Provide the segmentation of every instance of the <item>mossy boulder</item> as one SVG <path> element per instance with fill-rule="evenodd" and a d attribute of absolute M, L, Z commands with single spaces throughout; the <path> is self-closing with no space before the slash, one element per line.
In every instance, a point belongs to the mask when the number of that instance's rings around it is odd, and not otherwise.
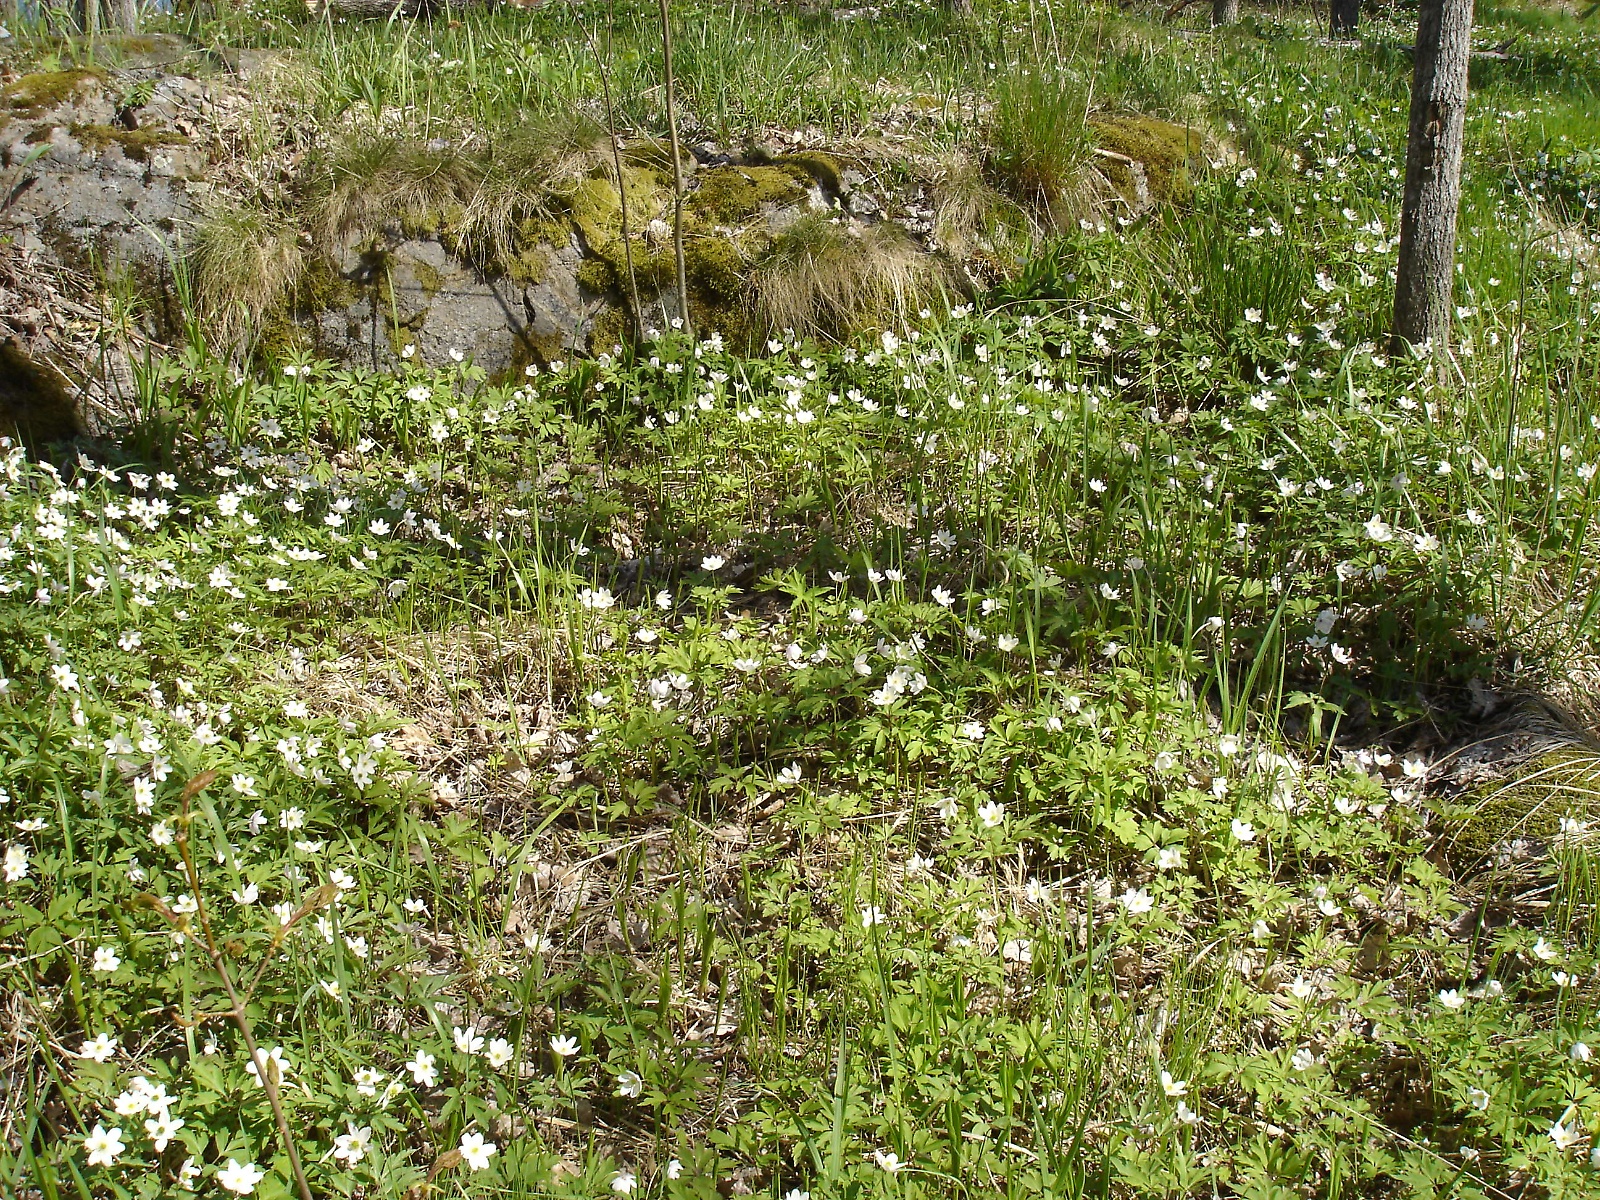
<path fill-rule="evenodd" d="M 1103 116 L 1091 118 L 1088 123 L 1092 136 L 1099 147 L 1142 166 L 1150 202 L 1159 203 L 1183 202 L 1191 193 L 1194 179 L 1204 167 L 1203 138 L 1198 129 L 1146 116 Z M 1128 164 L 1111 160 L 1101 160 L 1100 166 L 1124 197 L 1131 200 L 1138 189 Z"/>
<path fill-rule="evenodd" d="M 86 99 L 99 94 L 103 84 L 102 76 L 96 71 L 83 68 L 73 68 L 66 70 L 28 74 L 0 88 L 0 108 L 25 117 L 32 117 L 70 102 Z"/>
<path fill-rule="evenodd" d="M 1600 752 L 1577 745 L 1544 751 L 1521 766 L 1512 778 L 1485 788 L 1448 814 L 1446 842 L 1451 858 L 1464 865 L 1497 857 L 1518 841 L 1547 844 L 1559 837 L 1563 817 L 1588 822 L 1600 816 Z"/>
<path fill-rule="evenodd" d="M 844 167 L 836 157 L 823 151 L 810 150 L 779 156 L 774 161 L 777 165 L 801 172 L 830 195 L 842 195 L 846 189 L 844 178 Z"/>
<path fill-rule="evenodd" d="M 100 152 L 114 145 L 120 148 L 125 157 L 135 162 L 146 163 L 154 149 L 188 144 L 188 139 L 174 131 L 157 129 L 127 129 L 117 126 L 102 124 L 75 124 L 70 127 L 71 134 L 87 149 Z"/>
<path fill-rule="evenodd" d="M 686 209 L 715 223 L 731 226 L 741 224 L 760 215 L 770 207 L 785 207 L 800 204 L 807 199 L 811 176 L 802 167 L 789 163 L 769 166 L 722 166 L 703 171 L 698 178 L 698 186 L 686 200 Z"/>
<path fill-rule="evenodd" d="M 582 180 L 566 199 L 566 214 L 588 248 L 594 253 L 603 253 L 607 247 L 620 241 L 622 232 L 622 197 L 612 180 L 597 176 Z M 624 164 L 622 176 L 626 197 L 630 230 L 634 235 L 669 209 L 671 200 L 670 189 L 653 167 Z"/>

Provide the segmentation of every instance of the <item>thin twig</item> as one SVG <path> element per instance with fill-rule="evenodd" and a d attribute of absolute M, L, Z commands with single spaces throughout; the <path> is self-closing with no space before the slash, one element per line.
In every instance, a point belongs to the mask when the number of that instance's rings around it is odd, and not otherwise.
<path fill-rule="evenodd" d="M 600 53 L 592 32 L 586 24 L 583 29 L 595 58 L 600 75 L 607 118 L 608 137 L 612 152 L 618 192 L 622 242 L 636 339 L 641 339 L 642 319 L 634 264 L 631 247 L 631 232 L 626 193 L 626 182 L 620 148 L 608 68 Z M 608 12 L 608 46 L 610 34 Z"/>
<path fill-rule="evenodd" d="M 684 187 L 676 108 L 670 23 L 669 0 L 659 0 L 662 27 L 664 80 L 673 167 L 674 191 L 674 241 L 676 276 L 683 329 L 692 341 L 693 335 L 689 307 L 683 233 L 683 209 Z"/>
<path fill-rule="evenodd" d="M 198 873 L 190 850 L 188 832 L 192 818 L 190 808 L 192 799 L 217 779 L 218 772 L 211 770 L 189 779 L 183 790 L 181 814 L 175 839 L 193 895 L 204 945 L 221 980 L 231 1005 L 231 1015 L 241 1032 L 251 1061 L 264 1088 L 302 1200 L 312 1200 L 312 1196 L 289 1125 L 272 1063 L 260 1054 L 243 1001 L 236 990 L 224 956 L 211 930 Z M 177 917 L 162 905 L 160 910 L 173 925 L 178 925 Z M 193 938 L 192 928 L 185 931 Z"/>

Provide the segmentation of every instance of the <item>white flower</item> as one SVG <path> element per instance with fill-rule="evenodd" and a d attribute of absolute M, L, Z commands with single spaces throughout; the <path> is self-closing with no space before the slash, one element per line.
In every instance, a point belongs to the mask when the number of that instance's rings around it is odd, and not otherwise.
<path fill-rule="evenodd" d="M 103 1032 L 92 1039 L 82 1043 L 79 1053 L 79 1057 L 102 1063 L 114 1055 L 118 1047 L 118 1041 L 107 1033 Z"/>
<path fill-rule="evenodd" d="M 1559 1151 L 1565 1152 L 1577 1143 L 1580 1139 L 1581 1135 L 1577 1129 L 1568 1128 L 1561 1120 L 1557 1120 L 1548 1131 L 1548 1136 Z"/>
<path fill-rule="evenodd" d="M 623 1170 L 617 1172 L 611 1179 L 610 1187 L 613 1192 L 620 1195 L 626 1195 L 633 1191 L 637 1183 L 637 1176 L 631 1171 Z"/>
<path fill-rule="evenodd" d="M 931 594 L 936 603 L 943 607 L 951 607 L 955 598 L 953 593 L 941 586 L 935 586 L 932 590 Z"/>
<path fill-rule="evenodd" d="M 1236 818 L 1232 820 L 1231 825 L 1232 836 L 1238 841 L 1247 843 L 1253 841 L 1256 836 L 1256 831 L 1251 823 Z"/>
<path fill-rule="evenodd" d="M 144 1128 L 152 1140 L 154 1149 L 158 1154 L 165 1151 L 169 1143 L 185 1125 L 184 1119 L 172 1117 L 163 1112 L 154 1117 L 145 1121 Z"/>
<path fill-rule="evenodd" d="M 4 879 L 8 883 L 15 883 L 27 878 L 29 871 L 29 856 L 27 847 L 19 843 L 14 843 L 7 846 L 3 864 Z"/>
<path fill-rule="evenodd" d="M 1160 1079 L 1164 1092 L 1168 1097 L 1177 1098 L 1187 1095 L 1187 1082 L 1182 1080 L 1175 1080 L 1169 1072 L 1163 1070 L 1160 1074 Z"/>
<path fill-rule="evenodd" d="M 376 1096 L 376 1085 L 383 1081 L 384 1077 L 382 1073 L 371 1067 L 358 1068 L 352 1077 L 359 1095 L 370 1096 Z"/>
<path fill-rule="evenodd" d="M 1297 975 L 1295 980 L 1286 987 L 1296 999 L 1305 1000 L 1312 996 L 1315 991 L 1315 986 L 1306 980 L 1303 975 Z"/>
<path fill-rule="evenodd" d="M 482 1133 L 472 1132 L 462 1134 L 459 1146 L 459 1151 L 463 1162 L 473 1171 L 485 1169 L 489 1164 L 489 1160 L 498 1151 L 495 1143 L 486 1141 Z"/>
<path fill-rule="evenodd" d="M 252 1163 L 240 1163 L 231 1157 L 225 1166 L 218 1170 L 215 1178 L 218 1184 L 225 1189 L 241 1196 L 249 1195 L 265 1176 L 266 1171 Z"/>
<path fill-rule="evenodd" d="M 1181 1123 L 1187 1125 L 1195 1125 L 1201 1122 L 1200 1116 L 1193 1110 L 1189 1108 L 1185 1101 L 1180 1099 L 1177 1105 L 1175 1113 L 1176 1119 Z"/>
<path fill-rule="evenodd" d="M 1442 1006 L 1449 1010 L 1457 1010 L 1464 1006 L 1466 999 L 1457 989 L 1445 989 L 1438 992 L 1438 999 Z"/>
<path fill-rule="evenodd" d="M 1588 1062 L 1592 1056 L 1592 1050 L 1586 1043 L 1579 1041 L 1572 1046 L 1569 1052 L 1570 1059 L 1575 1062 Z"/>
<path fill-rule="evenodd" d="M 706 571 L 711 572 L 715 572 L 719 570 L 726 564 L 726 560 L 723 556 L 717 555 L 709 555 L 704 557 L 701 562 L 701 568 Z"/>
<path fill-rule="evenodd" d="M 1148 914 L 1154 907 L 1154 898 L 1142 888 L 1129 887 L 1119 899 L 1119 903 L 1123 906 L 1129 915 L 1138 916 Z"/>
<path fill-rule="evenodd" d="M 865 929 L 870 929 L 884 922 L 887 917 L 882 908 L 875 906 L 863 906 L 860 910 L 861 925 Z"/>
<path fill-rule="evenodd" d="M 617 1076 L 617 1096 L 625 1098 L 638 1098 L 642 1093 L 643 1080 L 637 1073 L 631 1070 L 625 1070 Z"/>
<path fill-rule="evenodd" d="M 878 1151 L 874 1150 L 873 1157 L 877 1164 L 882 1170 L 891 1175 L 900 1171 L 906 1164 L 900 1160 L 894 1151 Z"/>
<path fill-rule="evenodd" d="M 100 946 L 95 950 L 92 965 L 92 971 L 108 973 L 116 970 L 121 964 L 121 960 L 113 947 L 109 946 Z"/>
<path fill-rule="evenodd" d="M 1472 1107 L 1480 1111 L 1486 1111 L 1490 1103 L 1491 1097 L 1489 1092 L 1479 1087 L 1471 1087 L 1467 1094 Z"/>
<path fill-rule="evenodd" d="M 475 1026 L 470 1025 L 464 1028 L 452 1026 L 452 1036 L 455 1048 L 459 1053 L 468 1054 L 476 1054 L 481 1050 L 486 1040 L 477 1033 Z"/>
<path fill-rule="evenodd" d="M 559 1057 L 564 1058 L 576 1055 L 579 1051 L 579 1042 L 575 1037 L 564 1035 L 556 1035 L 551 1037 L 549 1044 L 551 1050 Z"/>
<path fill-rule="evenodd" d="M 668 1180 L 675 1180 L 681 1177 L 683 1170 L 683 1166 L 680 1160 L 675 1158 L 668 1161 L 665 1171 L 665 1175 Z"/>
<path fill-rule="evenodd" d="M 996 647 L 1003 652 L 1009 653 L 1017 648 L 1019 640 L 1015 635 L 1006 634 L 1000 635 L 996 638 Z"/>
<path fill-rule="evenodd" d="M 1373 516 L 1364 526 L 1365 532 L 1370 539 L 1379 543 L 1385 543 L 1391 541 L 1394 535 L 1392 527 L 1377 516 Z"/>
<path fill-rule="evenodd" d="M 1290 1063 L 1294 1070 L 1301 1072 L 1309 1070 L 1317 1062 L 1316 1055 L 1308 1048 L 1303 1047 L 1296 1050 L 1291 1057 Z"/>
<path fill-rule="evenodd" d="M 1181 847 L 1164 847 L 1159 851 L 1157 859 L 1157 868 L 1164 871 L 1182 868 L 1184 864 L 1184 853 Z"/>
<path fill-rule="evenodd" d="M 585 587 L 578 592 L 577 599 L 582 607 L 589 610 L 603 611 L 612 608 L 616 602 L 612 593 L 607 588 L 593 589 Z"/>
<path fill-rule="evenodd" d="M 1005 942 L 1001 949 L 1002 958 L 1007 961 L 1014 962 L 1026 965 L 1031 963 L 1033 959 L 1032 942 L 1026 939 L 1012 939 Z"/>
<path fill-rule="evenodd" d="M 351 1166 L 360 1162 L 365 1156 L 372 1139 L 372 1128 L 364 1126 L 358 1126 L 353 1122 L 347 1122 L 347 1133 L 336 1136 L 333 1157 Z"/>
<path fill-rule="evenodd" d="M 274 1046 L 268 1052 L 257 1051 L 257 1061 L 252 1061 L 246 1064 L 246 1070 L 258 1086 L 264 1086 L 257 1062 L 266 1067 L 274 1083 L 281 1084 L 292 1072 L 292 1065 L 286 1058 L 281 1046 Z"/>
<path fill-rule="evenodd" d="M 1533 955 L 1546 963 L 1556 960 L 1559 956 L 1559 951 L 1549 943 L 1542 935 L 1537 940 L 1532 950 Z"/>
<path fill-rule="evenodd" d="M 86 1137 L 83 1144 L 87 1155 L 88 1165 L 109 1167 L 114 1165 L 126 1148 L 121 1129 L 115 1126 L 108 1130 L 98 1122 Z"/>
<path fill-rule="evenodd" d="M 977 815 L 984 828 L 996 828 L 1005 821 L 1005 810 L 1004 805 L 996 801 L 989 801 L 977 808 Z"/>
<path fill-rule="evenodd" d="M 438 1077 L 435 1056 L 419 1049 L 413 1059 L 405 1064 L 417 1085 L 431 1087 L 437 1084 Z"/>
<path fill-rule="evenodd" d="M 491 1067 L 495 1069 L 501 1069 L 511 1062 L 515 1055 L 515 1048 L 509 1041 L 503 1038 L 495 1038 L 489 1042 L 484 1057 Z"/>

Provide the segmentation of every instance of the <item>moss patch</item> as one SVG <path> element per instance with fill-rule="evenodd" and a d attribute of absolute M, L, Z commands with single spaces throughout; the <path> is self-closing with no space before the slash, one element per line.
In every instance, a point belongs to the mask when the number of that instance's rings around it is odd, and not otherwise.
<path fill-rule="evenodd" d="M 115 143 L 127 158 L 142 163 L 148 161 L 149 152 L 154 148 L 188 144 L 188 139 L 174 131 L 141 129 L 129 130 L 118 127 L 98 124 L 73 124 L 70 129 L 71 135 L 88 149 L 99 153 Z"/>
<path fill-rule="evenodd" d="M 333 310 L 347 309 L 361 299 L 361 289 L 337 270 L 325 257 L 312 257 L 298 282 L 294 302 L 297 311 L 312 314 Z"/>
<path fill-rule="evenodd" d="M 596 177 L 582 180 L 567 198 L 567 210 L 574 226 L 591 252 L 601 253 L 613 243 L 620 240 L 622 224 L 621 201 L 617 188 L 609 179 Z M 626 189 L 630 229 L 636 234 L 649 222 L 661 216 L 670 203 L 670 194 L 653 168 L 623 164 L 623 182 Z"/>
<path fill-rule="evenodd" d="M 765 205 L 793 205 L 805 200 L 811 175 L 796 164 L 739 167 L 731 166 L 714 168 L 700 173 L 697 189 L 686 198 L 686 209 L 724 224 L 735 224 L 757 215 Z"/>
<path fill-rule="evenodd" d="M 585 257 L 575 271 L 576 279 L 580 286 L 591 293 L 602 294 L 610 291 L 617 281 L 617 277 L 610 264 L 602 259 L 594 257 Z"/>
<path fill-rule="evenodd" d="M 411 272 L 423 294 L 424 301 L 430 301 L 443 289 L 445 277 L 442 272 L 426 261 L 412 258 L 405 264 Z"/>
<path fill-rule="evenodd" d="M 832 155 L 821 151 L 803 151 L 781 156 L 774 160 L 777 165 L 795 168 L 801 171 L 830 194 L 842 194 L 844 189 L 843 178 L 843 168 L 838 159 Z"/>
<path fill-rule="evenodd" d="M 102 84 L 102 77 L 97 71 L 79 68 L 68 70 L 36 73 L 23 76 L 0 89 L 0 106 L 30 116 L 41 113 L 83 93 L 98 89 Z"/>
<path fill-rule="evenodd" d="M 1191 193 L 1193 178 L 1203 162 L 1201 133 L 1195 129 L 1144 116 L 1092 117 L 1088 123 L 1097 145 L 1132 159 L 1144 166 L 1151 198 L 1161 202 L 1184 201 Z M 1114 166 L 1111 173 L 1113 183 L 1126 193 L 1132 193 L 1132 178 L 1123 181 Z M 1120 173 L 1127 175 L 1125 166 Z"/>
<path fill-rule="evenodd" d="M 1600 814 L 1600 754 L 1578 747 L 1566 747 L 1541 754 L 1519 770 L 1515 779 L 1486 789 L 1477 802 L 1450 820 L 1451 857 L 1461 863 L 1479 863 L 1510 842 L 1524 838 L 1547 842 L 1558 834 L 1563 816 L 1586 821 Z"/>

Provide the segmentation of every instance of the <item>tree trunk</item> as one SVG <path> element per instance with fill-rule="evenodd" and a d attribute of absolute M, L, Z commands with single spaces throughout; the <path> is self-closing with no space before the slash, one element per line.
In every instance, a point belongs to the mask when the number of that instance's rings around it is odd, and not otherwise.
<path fill-rule="evenodd" d="M 1401 213 L 1392 346 L 1398 352 L 1408 343 L 1442 349 L 1447 340 L 1452 299 L 1455 240 L 1459 205 L 1473 0 L 1421 0 L 1415 51 L 1404 195 Z"/>
<path fill-rule="evenodd" d="M 139 11 L 138 0 L 112 0 L 111 10 L 115 24 L 121 32 L 131 34 L 136 33 L 139 25 Z"/>
<path fill-rule="evenodd" d="M 1212 25 L 1215 27 L 1235 24 L 1239 17 L 1239 0 L 1213 0 L 1213 6 Z"/>
<path fill-rule="evenodd" d="M 1330 0 L 1330 38 L 1334 40 L 1351 39 L 1356 37 L 1360 11 L 1360 0 Z"/>
<path fill-rule="evenodd" d="M 945 0 L 946 8 L 950 15 L 963 18 L 970 17 L 973 13 L 972 0 Z"/>

